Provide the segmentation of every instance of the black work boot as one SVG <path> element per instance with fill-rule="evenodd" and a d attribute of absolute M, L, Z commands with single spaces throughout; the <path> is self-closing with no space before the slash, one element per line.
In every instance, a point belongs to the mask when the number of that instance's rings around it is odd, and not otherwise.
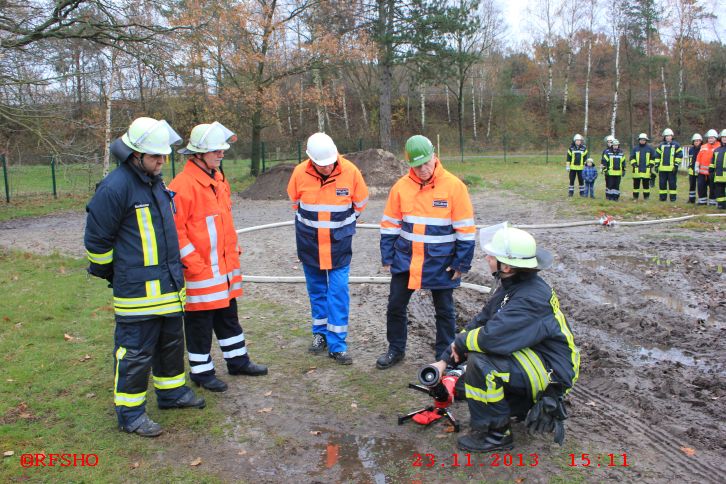
<path fill-rule="evenodd" d="M 328 352 L 328 356 L 333 359 L 338 363 L 342 365 L 352 365 L 352 357 L 345 351 L 340 352 Z"/>
<path fill-rule="evenodd" d="M 144 413 L 133 422 L 127 426 L 119 425 L 119 430 L 129 433 L 134 433 L 143 437 L 158 437 L 163 431 L 160 425 L 150 419 L 146 413 Z"/>
<path fill-rule="evenodd" d="M 313 335 L 312 342 L 308 349 L 309 352 L 315 354 L 319 354 L 323 352 L 327 349 L 327 342 L 325 336 L 321 334 L 317 333 Z"/>
<path fill-rule="evenodd" d="M 236 375 L 259 376 L 268 374 L 268 370 L 267 366 L 259 364 L 254 363 L 250 360 L 246 365 L 240 368 L 232 369 L 230 368 L 228 371 L 230 375 Z"/>
<path fill-rule="evenodd" d="M 228 389 L 228 385 L 217 377 L 213 375 L 211 377 L 200 381 L 192 380 L 196 385 L 213 392 L 223 392 Z"/>
<path fill-rule="evenodd" d="M 379 369 L 387 369 L 393 366 L 403 360 L 405 353 L 398 353 L 393 350 L 389 349 L 387 352 L 379 357 L 376 362 L 376 367 Z"/>
<path fill-rule="evenodd" d="M 191 389 L 187 389 L 190 390 L 181 397 L 175 401 L 171 403 L 159 403 L 158 406 L 161 409 L 191 408 L 197 408 L 202 409 L 207 405 L 203 397 L 197 397 Z"/>
<path fill-rule="evenodd" d="M 498 429 L 478 430 L 472 429 L 470 433 L 458 439 L 458 449 L 475 452 L 490 452 L 504 450 L 509 450 L 514 447 L 510 424 L 508 424 L 503 427 Z"/>

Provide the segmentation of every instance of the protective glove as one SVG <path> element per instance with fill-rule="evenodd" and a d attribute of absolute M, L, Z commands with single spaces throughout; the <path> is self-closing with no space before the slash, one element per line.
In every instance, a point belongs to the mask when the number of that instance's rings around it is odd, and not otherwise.
<path fill-rule="evenodd" d="M 565 435 L 564 420 L 567 419 L 567 412 L 564 405 L 563 392 L 564 388 L 562 384 L 558 382 L 552 382 L 548 386 L 539 396 L 537 401 L 529 411 L 525 420 L 525 425 L 530 435 L 537 433 L 554 433 L 554 442 L 562 445 Z"/>
<path fill-rule="evenodd" d="M 87 269 L 87 272 L 91 275 L 104 279 L 109 283 L 108 288 L 112 287 L 114 273 L 112 264 L 102 265 L 91 263 Z"/>

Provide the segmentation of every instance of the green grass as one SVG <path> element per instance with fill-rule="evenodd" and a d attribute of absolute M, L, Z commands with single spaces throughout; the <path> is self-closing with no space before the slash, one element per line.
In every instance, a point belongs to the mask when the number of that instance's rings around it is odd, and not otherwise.
<path fill-rule="evenodd" d="M 40 257 L 14 252 L 0 252 L 0 288 L 3 293 L 0 303 L 0 364 L 2 368 L 0 390 L 0 442 L 1 452 L 12 451 L 16 454 L 0 460 L 0 482 L 16 480 L 108 482 L 142 478 L 214 480 L 202 470 L 158 460 L 159 442 L 118 433 L 112 402 L 112 360 L 113 310 L 109 304 L 110 292 L 101 280 L 86 279 L 83 261 L 57 256 Z M 166 429 L 168 440 L 191 435 L 195 432 L 206 432 L 213 437 L 225 433 L 218 423 L 226 420 L 217 407 L 215 397 L 207 393 L 208 407 L 203 411 L 183 411 L 161 412 L 155 408 L 153 390 L 149 394 L 149 414 Z M 19 465 L 20 455 L 25 453 L 96 453 L 100 462 L 94 467 L 35 467 L 24 469 Z M 139 469 L 131 469 L 133 462 L 139 462 Z"/>

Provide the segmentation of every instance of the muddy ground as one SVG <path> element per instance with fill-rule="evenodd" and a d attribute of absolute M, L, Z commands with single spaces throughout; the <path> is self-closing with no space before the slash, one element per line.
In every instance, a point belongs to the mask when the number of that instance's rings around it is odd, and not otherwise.
<path fill-rule="evenodd" d="M 294 358 L 269 361 L 271 375 L 260 379 L 230 382 L 230 390 L 220 402 L 233 428 L 223 440 L 202 436 L 182 441 L 163 435 L 164 448 L 159 459 L 182 459 L 198 454 L 211 465 L 207 469 L 225 480 L 321 482 L 343 481 L 390 482 L 404 478 L 429 482 L 475 479 L 526 482 L 573 481 L 726 482 L 726 286 L 723 226 L 712 231 L 693 231 L 670 225 L 632 227 L 589 227 L 534 231 L 539 242 L 556 253 L 556 266 L 542 275 L 555 287 L 583 355 L 581 378 L 568 398 L 570 414 L 565 445 L 561 448 L 542 437 L 528 437 L 519 423 L 514 425 L 516 447 L 510 454 L 539 455 L 537 466 L 491 467 L 492 458 L 475 455 L 474 467 L 464 467 L 464 454 L 459 452 L 461 467 L 451 467 L 456 434 L 444 432 L 442 423 L 430 428 L 396 424 L 396 414 L 429 402 L 428 398 L 405 388 L 415 377 L 417 368 L 433 359 L 433 309 L 426 291 L 415 294 L 410 307 L 411 323 L 405 363 L 383 373 L 373 368 L 376 357 L 385 350 L 385 312 L 387 285 L 352 285 L 350 348 L 354 363 L 349 379 L 378 379 L 390 390 L 392 408 L 383 412 L 380 405 L 365 405 L 365 398 L 340 381 L 341 370 L 326 358 L 306 356 L 307 334 L 292 339 L 271 322 L 268 334 L 256 331 L 252 337 L 279 339 L 279 349 Z M 83 213 L 0 223 L 0 246 L 43 253 L 54 250 L 82 258 Z M 293 227 L 285 227 L 241 235 L 243 273 L 257 275 L 303 275 L 295 255 Z M 547 223 L 555 220 L 533 202 L 500 193 L 473 193 L 477 224 L 489 224 L 508 219 L 514 223 Z M 274 301 L 299 317 L 299 327 L 305 329 L 310 311 L 302 284 L 274 285 L 247 283 L 245 301 Z M 238 228 L 292 219 L 288 202 L 236 200 L 235 217 Z M 380 275 L 377 230 L 360 230 L 355 238 L 351 275 Z M 461 322 L 469 319 L 485 302 L 487 297 L 461 288 L 455 292 Z M 489 285 L 494 281 L 484 271 L 483 254 L 477 249 L 474 269 L 464 280 Z M 327 408 L 325 395 L 338 392 L 350 398 L 351 409 Z M 413 467 L 413 453 L 433 453 L 437 459 L 434 468 Z M 378 223 L 384 200 L 373 200 L 361 222 Z M 590 453 L 591 467 L 568 467 L 569 454 Z M 607 467 L 610 454 L 627 454 L 628 467 Z M 468 415 L 465 404 L 454 404 L 454 412 L 467 429 Z"/>

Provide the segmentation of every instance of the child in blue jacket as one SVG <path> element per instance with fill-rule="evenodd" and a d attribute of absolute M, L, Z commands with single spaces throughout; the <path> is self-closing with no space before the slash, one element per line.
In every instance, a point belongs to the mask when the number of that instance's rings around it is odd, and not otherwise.
<path fill-rule="evenodd" d="M 594 165 L 594 162 L 592 158 L 587 158 L 586 165 L 583 170 L 583 177 L 585 184 L 585 197 L 589 196 L 590 198 L 594 198 L 594 185 L 595 181 L 598 176 L 598 172 Z"/>

